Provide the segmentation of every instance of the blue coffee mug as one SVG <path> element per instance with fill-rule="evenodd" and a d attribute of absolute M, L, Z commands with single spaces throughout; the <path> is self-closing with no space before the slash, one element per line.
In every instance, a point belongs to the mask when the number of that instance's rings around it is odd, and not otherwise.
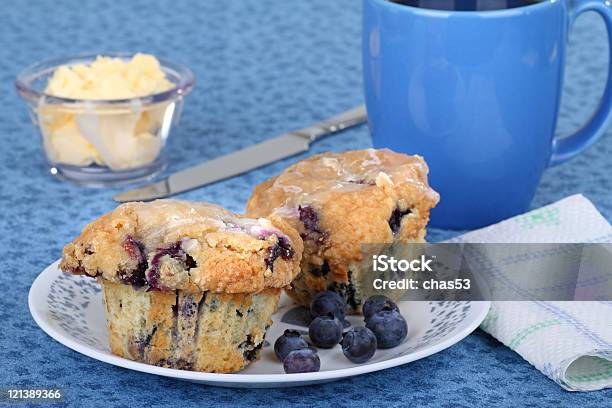
<path fill-rule="evenodd" d="M 430 166 L 430 183 L 441 195 L 441 202 L 432 212 L 431 226 L 453 229 L 469 229 L 484 226 L 527 211 L 544 170 L 549 166 L 561 163 L 576 155 L 592 144 L 603 132 L 610 117 L 612 104 L 612 76 L 609 70 L 607 87 L 597 110 L 588 123 L 573 135 L 560 139 L 554 137 L 562 87 L 567 36 L 571 23 L 584 11 L 595 11 L 603 17 L 612 44 L 612 10 L 606 0 L 546 0 L 532 5 L 493 11 L 446 11 L 411 7 L 384 0 L 363 0 L 363 66 L 365 95 L 370 129 L 375 148 L 386 147 L 399 152 L 422 155 Z"/>

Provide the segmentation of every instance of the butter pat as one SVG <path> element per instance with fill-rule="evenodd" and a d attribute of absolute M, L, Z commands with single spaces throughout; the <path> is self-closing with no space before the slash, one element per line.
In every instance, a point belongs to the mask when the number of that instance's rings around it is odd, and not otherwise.
<path fill-rule="evenodd" d="M 91 100 L 107 100 L 126 99 L 145 96 L 163 92 L 173 87 L 172 83 L 168 80 L 162 70 L 159 62 L 154 56 L 140 53 L 127 62 L 117 58 L 98 56 L 96 60 L 89 65 L 81 64 L 59 67 L 49 81 L 45 90 L 46 94 L 65 98 Z"/>
<path fill-rule="evenodd" d="M 162 137 L 158 134 L 165 118 L 171 120 L 174 108 L 174 102 L 143 106 L 138 100 L 124 104 L 108 105 L 95 104 L 96 100 L 112 100 L 136 98 L 166 91 L 174 86 L 166 77 L 157 59 L 152 55 L 136 54 L 130 61 L 100 56 L 89 65 L 81 64 L 56 68 L 45 89 L 46 95 L 82 100 L 78 105 L 46 104 L 42 101 L 38 109 L 39 123 L 43 135 L 45 149 L 50 161 L 80 166 L 95 164 L 118 170 L 142 166 L 153 162 L 159 155 L 163 142 Z"/>

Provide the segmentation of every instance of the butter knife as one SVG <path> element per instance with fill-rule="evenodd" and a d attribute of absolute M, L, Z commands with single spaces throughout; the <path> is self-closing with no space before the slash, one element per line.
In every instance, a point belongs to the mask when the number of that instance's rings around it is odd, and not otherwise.
<path fill-rule="evenodd" d="M 323 137 L 366 122 L 367 118 L 365 106 L 359 106 L 328 119 L 305 128 L 295 130 L 235 152 L 217 158 L 175 173 L 163 180 L 115 195 L 113 199 L 118 202 L 139 201 L 146 201 L 166 197 L 190 190 L 242 174 L 260 167 L 291 156 L 308 151 L 311 143 Z"/>

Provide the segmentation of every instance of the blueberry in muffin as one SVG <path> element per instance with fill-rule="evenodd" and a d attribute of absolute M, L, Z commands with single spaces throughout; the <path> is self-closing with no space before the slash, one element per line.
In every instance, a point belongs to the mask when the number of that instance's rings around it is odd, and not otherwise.
<path fill-rule="evenodd" d="M 308 306 L 316 293 L 327 290 L 335 291 L 344 298 L 348 313 L 360 313 L 363 302 L 373 293 L 371 273 L 364 268 L 363 244 L 390 245 L 397 243 L 407 244 L 424 242 L 430 209 L 437 204 L 439 197 L 427 184 L 428 167 L 421 157 L 405 155 L 386 150 L 367 149 L 342 153 L 326 153 L 314 156 L 294 164 L 278 175 L 257 186 L 247 205 L 247 215 L 253 217 L 280 217 L 299 231 L 304 243 L 304 251 L 301 263 L 301 273 L 291 285 L 289 295 L 300 304 Z"/>
<path fill-rule="evenodd" d="M 130 203 L 122 205 L 86 226 L 79 237 L 65 247 L 60 267 L 65 272 L 95 277 L 103 288 L 111 351 L 115 354 L 129 359 L 166 367 L 209 372 L 234 372 L 240 370 L 258 358 L 265 334 L 278 303 L 281 288 L 288 286 L 298 273 L 302 250 L 302 241 L 296 230 L 280 217 L 252 219 L 237 215 L 215 205 L 171 200 L 159 200 L 151 203 Z"/>

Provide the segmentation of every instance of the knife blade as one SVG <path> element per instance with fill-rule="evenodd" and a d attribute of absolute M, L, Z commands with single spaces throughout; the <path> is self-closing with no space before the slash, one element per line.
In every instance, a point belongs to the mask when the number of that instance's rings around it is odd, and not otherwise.
<path fill-rule="evenodd" d="M 291 131 L 260 143 L 175 173 L 163 180 L 115 195 L 112 199 L 118 202 L 139 201 L 146 201 L 166 197 L 230 178 L 291 156 L 308 151 L 311 144 L 322 137 L 339 132 L 345 129 L 365 123 L 367 119 L 366 108 L 362 105 L 308 127 Z"/>

